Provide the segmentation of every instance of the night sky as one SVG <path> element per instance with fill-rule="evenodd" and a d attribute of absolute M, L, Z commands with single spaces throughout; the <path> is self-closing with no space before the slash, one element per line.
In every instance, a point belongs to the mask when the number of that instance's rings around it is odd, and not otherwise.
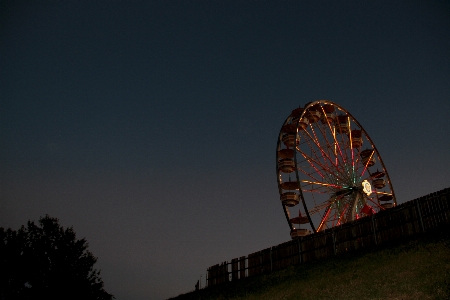
<path fill-rule="evenodd" d="M 204 287 L 206 270 L 209 266 L 290 240 L 289 230 L 279 198 L 276 177 L 276 145 L 281 125 L 294 108 L 319 99 L 329 99 L 347 109 L 361 124 L 373 140 L 388 170 L 399 204 L 450 186 L 450 1 L 55 1 L 4 1 L 0 3 L 0 226 L 17 229 L 30 219 L 35 221 L 46 214 L 58 218 L 64 227 L 73 226 L 79 238 L 86 238 L 95 257 L 107 290 L 120 300 L 163 299 L 193 290 L 201 274 Z"/>

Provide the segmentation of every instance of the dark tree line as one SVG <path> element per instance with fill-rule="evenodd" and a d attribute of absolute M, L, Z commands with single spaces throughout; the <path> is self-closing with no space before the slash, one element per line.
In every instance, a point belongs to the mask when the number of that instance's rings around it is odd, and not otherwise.
<path fill-rule="evenodd" d="M 97 299 L 101 300 L 106 299 L 110 300 L 114 297 L 105 291 L 103 282 L 100 276 L 100 272 L 93 267 L 97 260 L 88 249 L 88 242 L 84 239 L 76 239 L 76 235 L 72 227 L 65 229 L 58 224 L 58 219 L 47 216 L 40 218 L 38 225 L 31 221 L 16 231 L 9 229 L 0 228 L 0 299 Z"/>

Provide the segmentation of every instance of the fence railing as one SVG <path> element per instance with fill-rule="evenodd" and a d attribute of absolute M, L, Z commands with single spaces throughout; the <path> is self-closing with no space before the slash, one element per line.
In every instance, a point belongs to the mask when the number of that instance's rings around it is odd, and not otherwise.
<path fill-rule="evenodd" d="M 310 235 L 293 240 L 244 256 L 232 259 L 230 263 L 226 261 L 207 268 L 207 287 L 226 282 L 270 272 L 310 261 L 317 260 L 389 242 L 403 237 L 410 236 L 432 230 L 438 227 L 450 226 L 450 187 L 446 189 L 409 201 L 385 211 Z"/>

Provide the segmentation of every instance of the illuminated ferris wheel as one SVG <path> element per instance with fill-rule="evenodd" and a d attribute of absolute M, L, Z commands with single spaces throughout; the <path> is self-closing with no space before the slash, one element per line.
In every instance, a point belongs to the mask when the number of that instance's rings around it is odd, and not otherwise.
<path fill-rule="evenodd" d="M 304 108 L 296 108 L 286 119 L 280 131 L 278 139 L 276 161 L 277 179 L 281 202 L 289 225 L 292 238 L 296 238 L 349 222 L 391 208 L 397 204 L 393 188 L 388 174 L 381 157 L 370 137 L 361 125 L 350 113 L 340 106 L 330 101 L 324 100 L 307 103 Z"/>

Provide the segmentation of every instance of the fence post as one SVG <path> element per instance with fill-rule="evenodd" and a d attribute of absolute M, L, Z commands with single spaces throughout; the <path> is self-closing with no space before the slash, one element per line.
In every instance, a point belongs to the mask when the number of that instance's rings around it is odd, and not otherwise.
<path fill-rule="evenodd" d="M 246 262 L 246 258 L 245 256 L 241 256 L 239 259 L 239 270 L 240 270 L 239 274 L 239 278 L 242 279 L 246 277 L 246 268 L 245 266 Z"/>
<path fill-rule="evenodd" d="M 231 274 L 232 281 L 233 281 L 237 280 L 239 275 L 238 272 L 238 267 L 239 269 L 238 262 L 238 258 L 233 258 L 231 262 L 231 268 L 232 276 Z"/>
<path fill-rule="evenodd" d="M 423 223 L 422 216 L 418 199 L 417 197 L 415 201 L 416 202 L 416 206 L 419 217 L 421 228 L 424 233 L 425 231 L 424 225 Z"/>
<path fill-rule="evenodd" d="M 375 227 L 374 216 L 372 213 L 371 218 L 372 224 L 374 236 L 375 243 L 376 245 L 378 244 L 377 239 L 376 229 Z"/>

